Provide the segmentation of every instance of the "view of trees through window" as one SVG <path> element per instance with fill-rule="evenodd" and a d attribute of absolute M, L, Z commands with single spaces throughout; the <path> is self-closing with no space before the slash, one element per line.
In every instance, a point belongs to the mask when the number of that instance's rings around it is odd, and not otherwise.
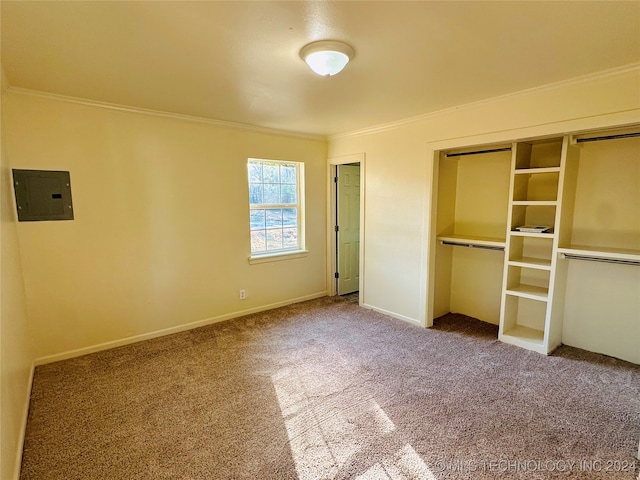
<path fill-rule="evenodd" d="M 300 249 L 299 235 L 300 203 L 298 186 L 299 168 L 299 162 L 288 162 L 265 160 L 249 159 L 248 167 L 250 217 L 251 247 L 251 253 L 262 253 L 292 250 Z"/>

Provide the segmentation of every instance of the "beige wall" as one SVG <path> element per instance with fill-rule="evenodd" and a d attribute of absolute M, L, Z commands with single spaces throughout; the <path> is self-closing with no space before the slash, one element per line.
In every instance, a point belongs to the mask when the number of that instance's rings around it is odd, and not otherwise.
<path fill-rule="evenodd" d="M 0 426 L 1 432 L 0 478 L 8 480 L 18 478 L 24 428 L 29 401 L 33 356 L 28 330 L 25 296 L 18 241 L 10 169 L 5 152 L 5 142 L 0 140 L 0 218 L 1 222 L 0 239 L 0 387 Z M 0 115 L 5 104 L 0 99 Z M 5 135 L 2 128 L 0 139 Z M 5 82 L 3 74 L 3 89 Z"/>
<path fill-rule="evenodd" d="M 9 91 L 5 97 L 7 152 L 16 168 L 70 170 L 75 221 L 23 222 L 17 225 L 27 295 L 28 313 L 34 336 L 37 357 L 50 360 L 65 357 L 67 352 L 81 353 L 164 332 L 168 332 L 277 305 L 326 294 L 326 234 L 326 141 L 221 127 L 213 124 L 107 109 Z M 248 157 L 301 161 L 305 162 L 306 188 L 306 237 L 309 254 L 304 258 L 249 265 L 249 219 L 246 163 Z M 239 289 L 247 289 L 247 300 L 239 300 Z"/>
<path fill-rule="evenodd" d="M 431 307 L 427 300 L 428 261 L 433 155 L 434 146 L 446 144 L 459 146 L 513 139 L 514 135 L 531 137 L 640 121 L 640 68 L 635 67 L 469 105 L 365 131 L 329 137 L 329 156 L 334 157 L 364 152 L 367 159 L 366 184 L 365 253 L 364 262 L 366 302 L 369 306 L 421 324 L 427 324 L 427 313 Z"/>

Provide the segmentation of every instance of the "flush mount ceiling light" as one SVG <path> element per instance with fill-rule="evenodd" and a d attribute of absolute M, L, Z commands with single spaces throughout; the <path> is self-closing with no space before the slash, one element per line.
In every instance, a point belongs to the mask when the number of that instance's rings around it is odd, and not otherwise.
<path fill-rule="evenodd" d="M 354 56 L 354 49 L 348 45 L 341 42 L 333 41 L 317 41 L 309 44 L 303 47 L 300 52 L 301 57 L 316 74 L 323 76 L 333 76 L 340 72 Z"/>

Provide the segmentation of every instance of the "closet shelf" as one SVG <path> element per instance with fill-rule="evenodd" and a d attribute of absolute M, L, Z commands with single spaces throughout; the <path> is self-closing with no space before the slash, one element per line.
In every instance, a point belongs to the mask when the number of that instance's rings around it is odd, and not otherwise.
<path fill-rule="evenodd" d="M 541 352 L 542 353 L 547 353 L 541 350 L 544 346 L 544 333 L 543 331 L 531 328 L 521 325 L 516 325 L 503 333 L 500 337 L 500 340 L 505 342 L 511 344 Z"/>
<path fill-rule="evenodd" d="M 514 200 L 512 203 L 513 206 L 557 206 L 558 203 L 557 200 L 547 200 L 539 201 L 541 200 L 536 201 L 532 200 Z"/>
<path fill-rule="evenodd" d="M 609 261 L 613 263 L 627 263 L 640 265 L 640 250 L 611 248 L 572 245 L 568 247 L 561 247 L 557 249 L 558 253 L 578 257 L 582 257 L 586 260 L 590 259 L 598 261 Z"/>
<path fill-rule="evenodd" d="M 493 249 L 500 250 L 504 250 L 506 243 L 505 239 L 501 238 L 465 235 L 446 235 L 438 236 L 437 239 L 441 243 L 450 245 Z"/>
<path fill-rule="evenodd" d="M 513 173 L 517 175 L 520 174 L 533 174 L 552 173 L 556 173 L 560 172 L 560 167 L 539 167 L 541 168 L 536 168 L 516 169 Z"/>
<path fill-rule="evenodd" d="M 507 288 L 505 292 L 508 295 L 516 296 L 541 301 L 548 301 L 548 288 L 524 284 L 520 284 L 512 287 Z"/>
<path fill-rule="evenodd" d="M 512 266 L 522 267 L 550 271 L 551 269 L 551 259 L 545 259 L 529 257 L 522 257 L 511 260 L 507 263 Z"/>
<path fill-rule="evenodd" d="M 554 233 L 552 232 L 536 233 L 529 232 L 511 231 L 510 234 L 512 236 L 527 237 L 546 238 L 553 239 L 554 237 Z"/>

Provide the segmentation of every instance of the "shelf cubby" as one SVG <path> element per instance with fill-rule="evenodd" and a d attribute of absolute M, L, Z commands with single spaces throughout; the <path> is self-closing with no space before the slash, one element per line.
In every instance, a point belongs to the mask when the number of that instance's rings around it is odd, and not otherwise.
<path fill-rule="evenodd" d="M 541 171 L 536 173 L 536 169 L 527 169 L 525 175 L 520 171 L 514 171 L 514 187 L 513 198 L 514 202 L 518 202 L 527 201 L 536 203 L 541 202 L 556 201 L 558 196 L 559 174 L 559 169 L 554 167 L 550 173 L 548 169 L 537 169 Z"/>
<path fill-rule="evenodd" d="M 517 143 L 517 149 L 514 170 L 519 171 L 554 168 L 560 168 L 561 162 L 562 144 L 563 138 L 552 138 L 539 140 L 521 142 Z"/>
<path fill-rule="evenodd" d="M 514 265 L 508 265 L 507 270 L 507 276 L 505 292 L 508 295 L 518 296 L 540 301 L 547 301 L 549 294 L 549 280 L 550 270 Z"/>
<path fill-rule="evenodd" d="M 550 266 L 553 253 L 553 234 L 522 234 L 522 232 L 512 232 L 510 239 L 509 257 L 506 259 L 510 262 L 527 263 L 538 265 L 546 265 Z"/>
<path fill-rule="evenodd" d="M 544 338 L 544 331 L 520 325 L 516 325 L 501 335 L 504 342 L 507 337 L 511 339 L 511 341 L 506 343 L 512 343 L 522 347 L 525 344 L 531 344 L 542 347 Z"/>
<path fill-rule="evenodd" d="M 546 302 L 541 302 L 525 297 L 507 295 L 504 301 L 505 320 L 501 324 L 499 332 L 499 339 L 504 342 L 515 345 L 542 353 L 547 353 L 545 345 L 545 322 L 547 306 Z"/>
<path fill-rule="evenodd" d="M 512 202 L 511 229 L 512 233 L 530 233 L 528 232 L 519 232 L 515 230 L 518 227 L 526 225 L 543 225 L 551 227 L 553 229 L 555 222 L 557 202 L 522 202 Z"/>

